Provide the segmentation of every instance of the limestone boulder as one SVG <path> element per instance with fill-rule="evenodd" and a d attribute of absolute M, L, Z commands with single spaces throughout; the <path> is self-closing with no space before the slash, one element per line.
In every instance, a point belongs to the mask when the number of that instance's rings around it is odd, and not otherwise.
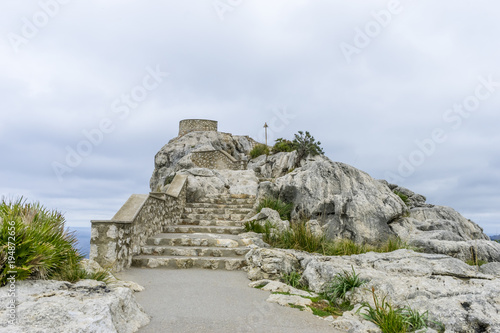
<path fill-rule="evenodd" d="M 93 280 L 83 280 L 73 284 L 61 281 L 26 280 L 16 282 L 17 325 L 7 326 L 7 317 L 8 313 L 6 307 L 9 299 L 7 287 L 0 288 L 0 331 L 5 331 L 17 333 L 26 332 L 110 332 L 127 333 L 136 332 L 139 328 L 148 324 L 150 320 L 148 316 L 136 301 L 131 289 L 120 287 L 109 289 L 104 283 Z"/>
<path fill-rule="evenodd" d="M 259 181 L 254 172 L 250 170 L 212 170 L 204 168 L 191 168 L 193 169 L 181 170 L 176 173 L 187 175 L 187 199 L 191 202 L 197 202 L 206 197 L 214 197 L 222 195 L 239 195 L 256 196 Z"/>
<path fill-rule="evenodd" d="M 316 156 L 305 161 L 301 167 L 297 168 L 283 176 L 277 178 L 272 182 L 260 185 L 258 191 L 258 199 L 267 196 L 277 196 L 283 201 L 293 203 L 292 220 L 302 218 L 317 220 L 324 228 L 327 237 L 332 239 L 339 238 L 348 238 L 360 243 L 378 244 L 395 235 L 388 224 L 400 217 L 407 211 L 407 207 L 400 198 L 396 195 L 385 185 L 375 180 L 366 173 L 346 164 L 334 162 L 323 156 Z"/>
<path fill-rule="evenodd" d="M 150 187 L 152 191 L 165 185 L 175 172 L 184 169 L 197 168 L 191 159 L 193 153 L 196 152 L 214 150 L 222 150 L 237 160 L 240 160 L 247 156 L 256 143 L 254 140 L 247 136 L 239 136 L 226 133 L 211 131 L 194 131 L 173 139 L 169 141 L 169 143 L 162 147 L 155 157 L 155 167 L 150 182 Z"/>

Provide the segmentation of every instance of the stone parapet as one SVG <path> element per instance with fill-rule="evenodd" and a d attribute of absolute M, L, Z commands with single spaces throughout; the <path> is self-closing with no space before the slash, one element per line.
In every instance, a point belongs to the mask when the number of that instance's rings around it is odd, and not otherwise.
<path fill-rule="evenodd" d="M 133 255 L 139 254 L 141 246 L 145 245 L 148 238 L 163 231 L 166 226 L 179 224 L 186 202 L 186 178 L 178 176 L 183 179 L 174 180 L 178 185 L 177 196 L 173 196 L 166 193 L 151 193 L 147 195 L 133 194 L 111 220 L 92 220 L 90 259 L 96 260 L 103 267 L 110 267 L 116 272 L 130 267 Z"/>

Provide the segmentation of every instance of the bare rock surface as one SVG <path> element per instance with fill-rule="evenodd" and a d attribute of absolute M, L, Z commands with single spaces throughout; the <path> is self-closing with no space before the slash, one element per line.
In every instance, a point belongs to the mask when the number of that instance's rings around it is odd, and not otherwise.
<path fill-rule="evenodd" d="M 302 272 L 302 280 L 306 282 L 311 290 L 318 293 L 323 292 L 331 280 L 336 274 L 354 269 L 366 283 L 347 294 L 347 298 L 355 305 L 364 302 L 373 303 L 372 286 L 379 297 L 386 297 L 392 305 L 402 307 L 407 305 L 421 312 L 428 311 L 430 319 L 441 322 L 446 325 L 446 332 L 500 332 L 500 278 L 490 273 L 496 270 L 496 264 L 479 269 L 475 266 L 469 266 L 462 261 L 445 255 L 419 253 L 408 250 L 400 250 L 389 253 L 368 253 L 359 255 L 336 257 L 328 257 L 290 250 L 266 249 L 253 248 L 247 255 L 247 261 L 249 266 L 248 277 L 253 280 L 265 278 L 275 279 L 283 273 L 289 273 L 299 265 L 298 271 Z M 373 328 L 352 311 L 332 322 L 333 327 L 349 331 L 374 332 Z"/>
<path fill-rule="evenodd" d="M 16 282 L 17 296 L 16 302 L 17 316 L 17 326 L 7 326 L 7 314 L 6 307 L 8 296 L 6 287 L 0 288 L 0 331 L 16 333 L 26 332 L 53 333 L 61 333 L 72 332 L 77 333 L 106 332 L 128 333 L 135 332 L 141 327 L 149 323 L 149 318 L 135 299 L 131 289 L 122 287 L 110 289 L 104 283 L 93 280 L 83 280 L 73 284 L 68 282 L 58 281 L 26 280 Z"/>
<path fill-rule="evenodd" d="M 419 207 L 411 209 L 408 217 L 401 218 L 390 225 L 391 228 L 398 236 L 409 244 L 427 253 L 437 253 L 449 255 L 462 260 L 470 260 L 475 258 L 489 262 L 496 262 L 500 261 L 500 244 L 496 242 L 490 241 L 488 236 L 484 234 L 482 228 L 472 221 L 467 219 L 450 207 L 438 206 L 431 207 Z"/>
<path fill-rule="evenodd" d="M 254 172 L 250 170 L 213 170 L 202 168 L 191 168 L 193 169 L 181 170 L 177 174 L 183 174 L 188 176 L 187 181 L 187 197 L 189 202 L 197 202 L 207 197 L 215 197 L 223 195 L 243 195 L 256 196 L 259 181 Z"/>
<path fill-rule="evenodd" d="M 386 186 L 375 180 L 366 173 L 343 163 L 334 162 L 323 156 L 316 156 L 305 161 L 302 166 L 283 176 L 275 179 L 274 183 L 269 182 L 259 188 L 258 198 L 270 195 L 277 196 L 284 201 L 293 203 L 292 220 L 304 216 L 310 219 L 316 219 L 324 226 L 327 237 L 332 238 L 348 238 L 360 243 L 376 244 L 396 235 L 387 224 L 403 215 L 407 209 L 403 201 Z"/>

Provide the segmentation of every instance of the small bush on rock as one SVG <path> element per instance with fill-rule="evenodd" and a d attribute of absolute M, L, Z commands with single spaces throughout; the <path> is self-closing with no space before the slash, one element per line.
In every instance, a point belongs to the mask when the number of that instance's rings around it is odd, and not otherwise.
<path fill-rule="evenodd" d="M 403 193 L 398 191 L 394 191 L 394 193 L 400 197 L 407 207 L 410 204 L 408 196 L 404 194 Z"/>
<path fill-rule="evenodd" d="M 295 148 L 293 142 L 282 138 L 278 138 L 275 142 L 274 147 L 273 145 L 272 151 L 273 153 L 286 152 L 290 152 L 294 150 L 295 150 Z"/>
<path fill-rule="evenodd" d="M 297 135 L 296 133 L 293 142 L 293 146 L 295 150 L 297 150 L 297 164 L 306 157 L 310 155 L 314 156 L 317 155 L 324 155 L 324 150 L 320 147 L 321 143 L 318 141 L 316 142 L 313 136 L 309 132 L 305 132 L 299 131 Z"/>
<path fill-rule="evenodd" d="M 269 155 L 270 151 L 268 146 L 264 144 L 257 144 L 250 152 L 250 156 L 252 159 L 262 155 Z"/>

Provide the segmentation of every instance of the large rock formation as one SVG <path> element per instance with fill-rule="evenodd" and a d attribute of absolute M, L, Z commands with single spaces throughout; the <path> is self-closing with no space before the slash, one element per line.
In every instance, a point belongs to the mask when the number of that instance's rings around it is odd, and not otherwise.
<path fill-rule="evenodd" d="M 263 155 L 248 161 L 247 170 L 220 170 L 201 168 L 193 162 L 193 156 L 199 152 L 219 150 L 239 161 L 245 161 L 256 142 L 247 136 L 239 136 L 213 131 L 193 131 L 173 139 L 159 151 L 155 158 L 155 168 L 150 183 L 152 191 L 163 190 L 175 173 L 188 175 L 187 201 L 197 201 L 205 197 L 226 194 L 257 195 L 257 201 L 265 197 L 274 197 L 293 204 L 292 221 L 305 220 L 315 220 L 316 229 L 324 232 L 328 238 L 347 238 L 360 243 L 377 244 L 395 236 L 426 252 L 447 254 L 463 260 L 478 259 L 489 261 L 500 261 L 500 244 L 491 242 L 480 227 L 450 208 L 428 204 L 424 196 L 405 188 L 382 180 L 375 180 L 366 173 L 346 164 L 332 161 L 323 155 L 298 161 L 296 152 Z M 405 203 L 401 198 L 406 196 Z"/>
<path fill-rule="evenodd" d="M 487 264 L 478 269 L 470 266 L 459 260 L 445 255 L 417 253 L 409 250 L 400 250 L 389 253 L 368 253 L 359 255 L 336 257 L 327 257 L 289 250 L 253 248 L 247 255 L 247 261 L 249 265 L 248 277 L 253 280 L 280 278 L 281 274 L 296 271 L 302 272 L 302 281 L 306 283 L 313 292 L 322 293 L 336 274 L 354 269 L 366 283 L 352 292 L 348 292 L 347 297 L 356 309 L 352 311 L 347 312 L 332 322 L 333 327 L 343 331 L 354 332 L 375 332 L 356 312 L 363 301 L 373 304 L 371 288 L 375 288 L 376 296 L 385 297 L 393 306 L 400 307 L 408 305 L 422 313 L 427 311 L 431 320 L 442 322 L 446 328 L 446 332 L 500 332 L 500 281 L 497 263 Z"/>
<path fill-rule="evenodd" d="M 389 223 L 402 216 L 407 210 L 404 202 L 387 187 L 375 180 L 366 173 L 343 163 L 334 162 L 323 156 L 317 156 L 308 160 L 300 167 L 274 180 L 274 182 L 262 183 L 258 193 L 258 199 L 267 196 L 275 196 L 286 202 L 290 202 L 294 204 L 292 219 L 297 220 L 301 218 L 316 219 L 323 225 L 329 238 L 347 238 L 362 243 L 377 244 L 396 234 L 389 228 Z M 284 169 L 278 163 L 276 167 L 279 171 Z"/>
<path fill-rule="evenodd" d="M 106 332 L 129 333 L 136 332 L 140 327 L 149 323 L 149 318 L 135 299 L 132 290 L 123 287 L 109 288 L 102 282 L 91 280 L 83 280 L 73 284 L 61 281 L 27 280 L 16 282 L 16 308 L 17 325 L 7 326 L 8 311 L 6 307 L 10 299 L 8 287 L 0 287 L 0 331 L 16 333 L 27 332 L 73 332 L 77 333 L 96 332 Z"/>

